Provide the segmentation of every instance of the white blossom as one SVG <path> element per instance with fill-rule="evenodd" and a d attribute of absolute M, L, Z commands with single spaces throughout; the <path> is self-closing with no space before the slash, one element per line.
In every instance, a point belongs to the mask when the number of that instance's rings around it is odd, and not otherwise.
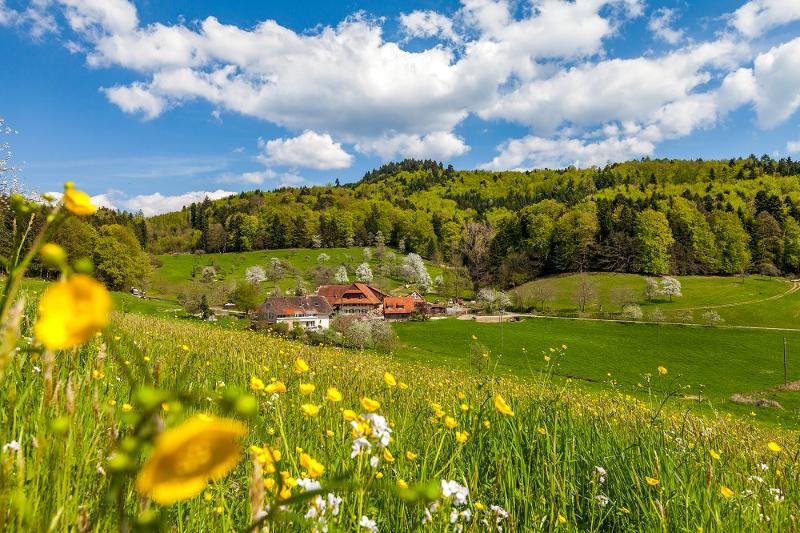
<path fill-rule="evenodd" d="M 3 451 L 11 450 L 14 451 L 19 451 L 20 449 L 20 445 L 18 441 L 14 440 L 13 440 L 3 446 Z"/>
<path fill-rule="evenodd" d="M 595 499 L 601 507 L 605 507 L 609 502 L 610 501 L 608 497 L 604 495 L 600 494 L 599 494 L 595 496 Z"/>
<path fill-rule="evenodd" d="M 364 529 L 367 529 L 373 533 L 377 533 L 378 529 L 375 520 L 371 520 L 366 516 L 362 516 L 359 522 L 359 526 Z"/>
<path fill-rule="evenodd" d="M 461 485 L 455 481 L 441 480 L 441 489 L 444 497 L 453 499 L 453 503 L 458 506 L 466 505 L 469 494 L 467 487 Z"/>

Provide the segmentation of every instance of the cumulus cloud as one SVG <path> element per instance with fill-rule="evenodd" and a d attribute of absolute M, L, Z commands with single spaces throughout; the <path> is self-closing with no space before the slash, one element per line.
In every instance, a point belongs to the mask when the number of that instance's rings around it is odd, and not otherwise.
<path fill-rule="evenodd" d="M 147 119 L 152 119 L 160 115 L 167 105 L 166 100 L 146 88 L 141 82 L 136 82 L 129 86 L 118 86 L 107 88 L 103 88 L 102 91 L 111 102 L 115 104 L 127 113 L 140 113 Z"/>
<path fill-rule="evenodd" d="M 357 150 L 366 154 L 375 154 L 384 159 L 390 159 L 394 157 L 425 159 L 440 159 L 445 160 L 465 154 L 469 149 L 463 139 L 449 132 L 434 132 L 423 136 L 406 134 L 389 135 L 356 145 Z"/>
<path fill-rule="evenodd" d="M 207 197 L 212 200 L 215 200 L 236 194 L 234 192 L 218 189 L 214 191 L 192 191 L 177 195 L 167 195 L 157 192 L 152 194 L 142 195 L 138 195 L 131 197 L 125 197 L 118 199 L 112 195 L 111 201 L 116 203 L 117 207 L 130 211 L 140 211 L 146 216 L 150 216 L 168 212 L 177 211 L 192 203 L 201 202 Z"/>
<path fill-rule="evenodd" d="M 764 53 L 757 56 L 754 62 L 753 74 L 756 86 L 755 104 L 759 122 L 762 127 L 768 128 L 773 127 L 785 121 L 800 107 L 800 37 L 789 42 L 775 47 Z"/>
<path fill-rule="evenodd" d="M 731 17 L 732 25 L 740 32 L 751 39 L 759 36 L 771 29 L 800 19 L 800 3 L 796 0 L 751 0 L 735 11 Z"/>
<path fill-rule="evenodd" d="M 786 150 L 790 153 L 800 153 L 800 139 L 796 140 L 787 142 Z"/>
<path fill-rule="evenodd" d="M 58 26 L 55 18 L 47 9 L 49 6 L 49 0 L 32 0 L 27 8 L 22 11 L 18 11 L 7 6 L 6 0 L 0 0 L 0 27 L 12 27 L 23 28 L 32 39 L 39 40 L 48 33 L 58 33 Z"/>
<path fill-rule="evenodd" d="M 332 137 L 328 134 L 320 134 L 310 130 L 307 130 L 300 135 L 292 138 L 280 138 L 267 141 L 260 140 L 259 145 L 264 151 L 265 155 L 262 159 L 265 164 L 270 165 L 311 168 L 321 170 L 348 168 L 352 165 L 353 157 L 343 149 L 341 144 L 333 141 Z"/>
<path fill-rule="evenodd" d="M 673 29 L 672 25 L 676 17 L 676 13 L 674 9 L 666 8 L 663 7 L 656 10 L 651 16 L 648 23 L 648 29 L 653 33 L 655 37 L 673 45 L 678 44 L 684 37 L 684 31 L 680 29 Z"/>
<path fill-rule="evenodd" d="M 460 40 L 453 28 L 453 21 L 448 17 L 434 11 L 425 11 L 417 10 L 410 13 L 400 15 L 400 23 L 403 30 L 409 37 L 422 38 L 439 37 L 456 42 Z"/>

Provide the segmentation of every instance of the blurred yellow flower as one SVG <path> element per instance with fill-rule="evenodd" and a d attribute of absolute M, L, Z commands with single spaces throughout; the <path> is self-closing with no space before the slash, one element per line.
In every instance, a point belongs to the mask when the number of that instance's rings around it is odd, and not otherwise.
<path fill-rule="evenodd" d="M 250 389 L 254 391 L 261 391 L 265 389 L 265 385 L 263 381 L 260 379 L 254 376 L 253 375 L 250 379 Z"/>
<path fill-rule="evenodd" d="M 726 498 L 729 498 L 733 497 L 734 493 L 732 490 L 725 486 L 722 486 L 720 489 L 721 494 Z"/>
<path fill-rule="evenodd" d="M 491 422 L 488 420 L 483 420 L 482 424 L 485 429 L 489 429 L 491 426 Z"/>
<path fill-rule="evenodd" d="M 287 390 L 286 385 L 280 381 L 276 381 L 266 385 L 264 391 L 270 394 L 281 393 L 285 393 Z"/>
<path fill-rule="evenodd" d="M 769 450 L 775 453 L 778 453 L 782 451 L 782 449 L 780 445 L 773 441 L 772 441 L 767 444 Z"/>
<path fill-rule="evenodd" d="M 304 383 L 299 385 L 299 389 L 300 393 L 304 395 L 308 395 L 312 394 L 315 390 L 315 385 L 310 383 Z"/>
<path fill-rule="evenodd" d="M 405 383 L 401 381 L 400 383 L 399 381 L 398 387 L 399 389 L 404 390 L 408 389 L 409 386 Z"/>
<path fill-rule="evenodd" d="M 358 416 L 355 411 L 349 409 L 345 409 L 342 413 L 343 418 L 347 421 L 352 421 L 357 420 Z"/>
<path fill-rule="evenodd" d="M 41 259 L 47 264 L 59 268 L 67 263 L 67 252 L 60 246 L 53 243 L 47 243 L 42 246 L 39 252 Z"/>
<path fill-rule="evenodd" d="M 494 400 L 494 405 L 498 412 L 505 415 L 510 416 L 515 416 L 513 411 L 500 394 L 496 394 Z"/>
<path fill-rule="evenodd" d="M 463 431 L 465 432 L 455 432 L 455 437 L 456 441 L 460 444 L 467 442 L 469 436 L 469 432 Z"/>
<path fill-rule="evenodd" d="M 208 502 L 209 500 L 210 502 L 213 498 L 213 495 L 209 492 L 208 491 L 203 494 L 203 499 Z"/>
<path fill-rule="evenodd" d="M 343 397 L 342 393 L 333 387 L 329 387 L 326 392 L 325 399 L 332 402 L 337 402 L 341 401 Z"/>
<path fill-rule="evenodd" d="M 96 380 L 100 380 L 104 378 L 105 374 L 103 370 L 101 369 L 95 369 L 93 370 L 92 371 L 92 378 Z"/>
<path fill-rule="evenodd" d="M 664 375 L 668 373 L 667 369 L 665 367 L 661 366 L 659 366 L 657 370 L 660 375 Z"/>
<path fill-rule="evenodd" d="M 715 460 L 719 460 L 721 456 L 720 455 L 720 454 L 713 449 L 710 449 L 709 452 L 711 457 Z"/>
<path fill-rule="evenodd" d="M 111 298 L 105 286 L 88 276 L 81 274 L 74 274 L 64 281 L 51 284 L 39 301 L 37 322 L 34 327 L 35 336 L 44 346 L 51 350 L 63 350 L 82 344 L 90 339 L 99 331 L 107 326 L 112 306 Z"/>
<path fill-rule="evenodd" d="M 317 478 L 321 476 L 325 471 L 325 467 L 320 463 L 311 457 L 306 453 L 300 453 L 300 463 L 303 468 L 305 468 L 311 478 Z"/>
<path fill-rule="evenodd" d="M 444 419 L 444 426 L 448 429 L 455 429 L 459 424 L 457 420 L 450 416 L 446 416 Z"/>
<path fill-rule="evenodd" d="M 132 405 L 128 403 L 124 403 L 122 407 L 122 411 L 127 413 L 133 411 L 133 407 Z"/>
<path fill-rule="evenodd" d="M 567 520 L 564 516 L 559 513 L 558 516 L 558 520 L 559 524 L 566 524 Z"/>
<path fill-rule="evenodd" d="M 482 503 L 478 501 L 479 502 L 475 502 L 474 506 L 478 511 L 482 511 L 486 509 L 485 505 Z"/>
<path fill-rule="evenodd" d="M 376 471 L 375 478 L 379 480 L 383 478 L 384 476 L 382 472 L 377 472 Z"/>
<path fill-rule="evenodd" d="M 97 206 L 93 205 L 90 196 L 84 192 L 75 190 L 73 182 L 70 181 L 65 183 L 63 202 L 66 209 L 75 215 L 82 216 L 94 214 L 97 210 Z"/>
<path fill-rule="evenodd" d="M 410 461 L 414 461 L 418 456 L 419 455 L 411 451 L 407 451 L 406 450 L 405 455 L 406 460 Z"/>
<path fill-rule="evenodd" d="M 309 371 L 309 366 L 307 362 L 299 357 L 295 359 L 293 366 L 295 373 L 301 374 Z"/>
<path fill-rule="evenodd" d="M 370 412 L 374 412 L 380 408 L 380 404 L 378 401 L 371 399 L 367 397 L 362 397 L 360 401 L 361 405 L 366 411 Z"/>
<path fill-rule="evenodd" d="M 156 441 L 154 450 L 141 469 L 136 480 L 136 488 L 141 494 L 149 496 L 158 503 L 166 505 L 191 498 L 201 493 L 206 486 L 209 480 L 217 480 L 228 474 L 239 462 L 241 449 L 238 441 L 247 434 L 247 427 L 236 420 L 212 417 L 205 415 L 196 415 L 177 427 L 168 430 L 159 435 Z"/>
<path fill-rule="evenodd" d="M 384 383 L 388 386 L 391 387 L 395 387 L 397 384 L 395 377 L 390 373 L 389 372 L 385 372 L 383 376 Z"/>
<path fill-rule="evenodd" d="M 396 484 L 398 488 L 402 490 L 408 488 L 408 483 L 401 479 L 397 479 Z"/>
<path fill-rule="evenodd" d="M 383 457 L 386 462 L 394 462 L 395 460 L 393 456 L 390 451 L 386 448 L 384 448 L 383 453 Z"/>
<path fill-rule="evenodd" d="M 649 486 L 656 486 L 660 483 L 658 479 L 653 478 L 646 476 L 645 475 L 645 480 Z"/>
<path fill-rule="evenodd" d="M 314 417 L 319 413 L 320 407 L 316 405 L 307 403 L 301 405 L 301 410 L 303 414 L 310 417 Z"/>

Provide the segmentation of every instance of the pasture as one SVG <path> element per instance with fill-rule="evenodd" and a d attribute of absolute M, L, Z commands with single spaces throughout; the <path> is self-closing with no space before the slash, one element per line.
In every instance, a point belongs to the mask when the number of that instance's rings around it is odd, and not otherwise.
<path fill-rule="evenodd" d="M 394 326 L 404 347 L 395 354 L 398 359 L 451 368 L 468 369 L 473 334 L 496 357 L 498 372 L 531 380 L 550 367 L 544 360 L 551 347 L 568 345 L 566 354 L 557 358 L 553 372 L 564 379 L 569 378 L 592 390 L 616 388 L 627 393 L 647 394 L 647 375 L 652 376 L 658 366 L 665 366 L 677 385 L 688 386 L 681 395 L 705 398 L 705 402 L 677 400 L 678 407 L 706 412 L 711 409 L 794 428 L 800 427 L 800 392 L 770 391 L 783 383 L 783 338 L 788 342 L 788 381 L 800 380 L 800 332 L 573 320 L 550 318 L 531 318 L 520 321 L 501 324 L 452 319 L 399 323 Z M 731 403 L 732 394 L 754 394 L 757 398 L 776 399 L 785 409 L 761 407 Z"/>

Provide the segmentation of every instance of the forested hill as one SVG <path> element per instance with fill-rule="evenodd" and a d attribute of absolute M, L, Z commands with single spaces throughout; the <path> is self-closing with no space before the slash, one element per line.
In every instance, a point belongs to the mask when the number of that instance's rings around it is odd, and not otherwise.
<path fill-rule="evenodd" d="M 353 184 L 279 189 L 271 192 L 251 191 L 221 200 L 189 205 L 181 211 L 146 219 L 146 227 L 135 217 L 121 217 L 117 224 L 130 225 L 146 249 L 155 254 L 196 251 L 214 252 L 297 247 L 326 247 L 375 244 L 377 239 L 405 251 L 413 251 L 439 262 L 466 268 L 476 285 L 489 283 L 508 287 L 546 273 L 582 270 L 628 271 L 655 274 L 675 273 L 732 274 L 754 271 L 770 274 L 800 272 L 800 164 L 789 159 L 751 158 L 714 161 L 645 160 L 609 165 L 602 168 L 496 172 L 480 170 L 455 170 L 433 161 L 408 160 L 381 166 Z"/>

